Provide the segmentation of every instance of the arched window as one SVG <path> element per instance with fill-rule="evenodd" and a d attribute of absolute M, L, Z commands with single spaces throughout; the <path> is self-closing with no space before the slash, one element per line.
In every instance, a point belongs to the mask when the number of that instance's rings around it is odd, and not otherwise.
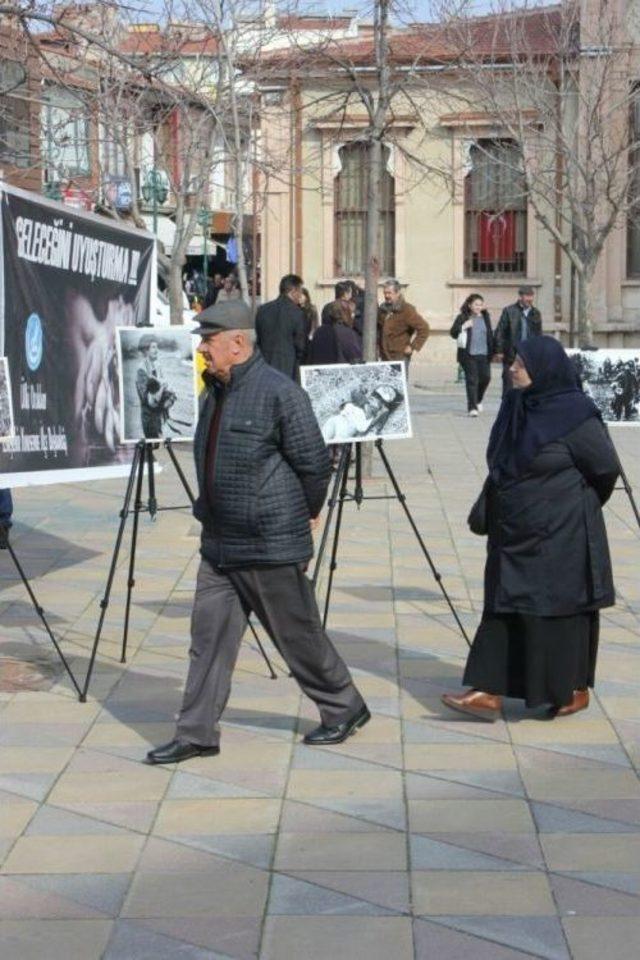
<path fill-rule="evenodd" d="M 526 275 L 527 263 L 526 239 L 527 235 L 527 208 L 525 179 L 521 168 L 519 148 L 512 140 L 480 140 L 471 147 L 471 168 L 465 179 L 465 276 L 483 276 Z"/>
<path fill-rule="evenodd" d="M 339 153 L 341 169 L 335 179 L 334 194 L 335 250 L 334 259 L 335 276 L 363 275 L 365 267 L 368 174 L 367 159 L 368 143 L 354 142 L 341 147 Z M 395 274 L 395 212 L 394 179 L 387 169 L 389 154 L 388 148 L 383 148 L 383 169 L 381 181 L 380 224 L 380 269 L 382 274 L 391 275 Z"/>

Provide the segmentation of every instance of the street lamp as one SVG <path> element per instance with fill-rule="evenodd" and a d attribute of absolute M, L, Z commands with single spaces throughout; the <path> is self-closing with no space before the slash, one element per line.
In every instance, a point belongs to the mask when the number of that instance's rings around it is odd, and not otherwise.
<path fill-rule="evenodd" d="M 61 202 L 62 200 L 62 194 L 59 183 L 56 181 L 47 181 L 43 186 L 43 195 L 49 199 Z"/>
<path fill-rule="evenodd" d="M 203 271 L 205 290 L 207 285 L 208 275 L 207 242 L 210 226 L 211 218 L 211 214 L 209 210 L 206 206 L 202 206 L 198 212 L 197 217 L 197 223 L 203 228 Z"/>
<path fill-rule="evenodd" d="M 152 202 L 153 233 L 157 235 L 157 228 L 158 206 L 164 204 L 168 195 L 168 189 L 161 172 L 153 167 L 147 173 L 141 190 L 144 201 L 148 204 Z"/>

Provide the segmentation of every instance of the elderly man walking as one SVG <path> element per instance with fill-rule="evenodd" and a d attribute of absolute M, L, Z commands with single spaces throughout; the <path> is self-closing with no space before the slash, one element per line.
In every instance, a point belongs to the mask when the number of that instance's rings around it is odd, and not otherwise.
<path fill-rule="evenodd" d="M 176 763 L 195 756 L 219 753 L 219 720 L 229 697 L 232 673 L 249 614 L 255 611 L 301 688 L 319 707 L 321 724 L 303 739 L 309 745 L 339 744 L 371 718 L 345 664 L 323 630 L 312 587 L 304 572 L 313 552 L 311 530 L 323 504 L 330 475 L 329 457 L 307 395 L 291 380 L 266 364 L 260 353 L 254 349 L 251 311 L 242 301 L 217 303 L 199 315 L 200 353 L 206 363 L 206 391 L 193 445 L 200 492 L 193 511 L 202 524 L 201 557 L 193 609 L 189 672 L 174 740 L 147 753 L 148 764 Z"/>
<path fill-rule="evenodd" d="M 413 354 L 422 349 L 430 333 L 429 325 L 417 311 L 415 307 L 407 302 L 403 297 L 400 283 L 395 279 L 386 281 L 383 290 L 384 301 L 380 306 L 378 312 L 378 340 L 380 359 L 385 360 L 403 360 L 408 365 Z"/>

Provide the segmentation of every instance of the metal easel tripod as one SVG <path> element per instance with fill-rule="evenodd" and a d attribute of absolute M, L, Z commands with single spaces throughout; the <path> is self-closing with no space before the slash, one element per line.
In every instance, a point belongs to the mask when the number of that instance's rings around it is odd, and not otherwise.
<path fill-rule="evenodd" d="M 401 490 L 383 446 L 383 440 L 377 439 L 375 445 L 393 489 L 393 494 L 369 495 L 364 494 L 362 470 L 362 443 L 345 444 L 341 452 L 328 504 L 328 512 L 317 553 L 312 580 L 313 586 L 317 587 L 320 569 L 328 541 L 333 515 L 337 508 L 336 519 L 331 550 L 328 581 L 323 614 L 323 626 L 326 627 L 337 560 L 344 507 L 346 502 L 354 502 L 359 509 L 365 500 L 397 500 L 401 506 L 415 535 L 423 555 L 467 645 L 471 646 L 470 640 L 442 580 L 442 576 L 437 569 L 406 502 L 406 496 Z M 349 471 L 353 457 L 355 466 L 353 493 L 349 489 Z"/>
<path fill-rule="evenodd" d="M 42 607 L 37 600 L 28 578 L 16 554 L 15 550 L 7 535 L 6 544 L 3 543 L 3 549 L 7 550 L 20 577 L 34 608 L 40 619 L 48 636 L 52 643 L 75 689 L 81 698 L 81 689 L 63 653 L 47 620 Z"/>
<path fill-rule="evenodd" d="M 156 497 L 154 451 L 161 443 L 142 441 L 136 443 L 122 508 L 119 514 L 120 522 L 115 542 L 104 594 L 100 602 L 100 615 L 95 635 L 84 684 L 81 691 L 76 684 L 81 702 L 85 702 L 91 679 L 114 580 L 128 516 L 133 515 L 128 567 L 127 590 L 120 663 L 126 662 L 132 594 L 135 583 L 135 567 L 140 513 L 148 513 L 153 520 L 159 512 L 184 509 L 184 505 L 160 507 Z M 195 502 L 195 498 L 174 451 L 171 439 L 161 441 L 167 452 L 190 502 L 191 507 Z M 276 679 L 277 675 L 252 623 L 247 621 L 272 678 Z M 148 479 L 147 502 L 143 503 L 142 493 L 145 471 Z"/>

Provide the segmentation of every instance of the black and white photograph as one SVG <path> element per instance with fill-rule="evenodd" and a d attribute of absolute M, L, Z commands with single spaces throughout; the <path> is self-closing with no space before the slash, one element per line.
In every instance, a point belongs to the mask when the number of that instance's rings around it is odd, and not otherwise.
<path fill-rule="evenodd" d="M 604 420 L 610 423 L 640 424 L 640 349 L 602 349 L 590 351 L 569 349 L 567 352 L 575 366 L 581 380 L 584 390 L 595 402 Z"/>
<path fill-rule="evenodd" d="M 301 385 L 309 396 L 325 441 L 328 445 L 383 439 L 407 439 L 412 435 L 405 366 L 403 362 L 376 362 L 355 365 L 341 364 L 301 367 Z"/>
<path fill-rule="evenodd" d="M 174 327 L 118 328 L 117 336 L 122 418 L 122 436 L 125 443 L 144 441 L 155 442 L 164 440 L 185 441 L 193 439 L 197 417 L 197 407 L 194 358 L 195 340 L 189 328 Z"/>
<path fill-rule="evenodd" d="M 6 357 L 0 357 L 0 441 L 10 439 L 14 436 L 15 432 L 12 404 L 10 377 L 8 365 L 8 361 Z"/>

